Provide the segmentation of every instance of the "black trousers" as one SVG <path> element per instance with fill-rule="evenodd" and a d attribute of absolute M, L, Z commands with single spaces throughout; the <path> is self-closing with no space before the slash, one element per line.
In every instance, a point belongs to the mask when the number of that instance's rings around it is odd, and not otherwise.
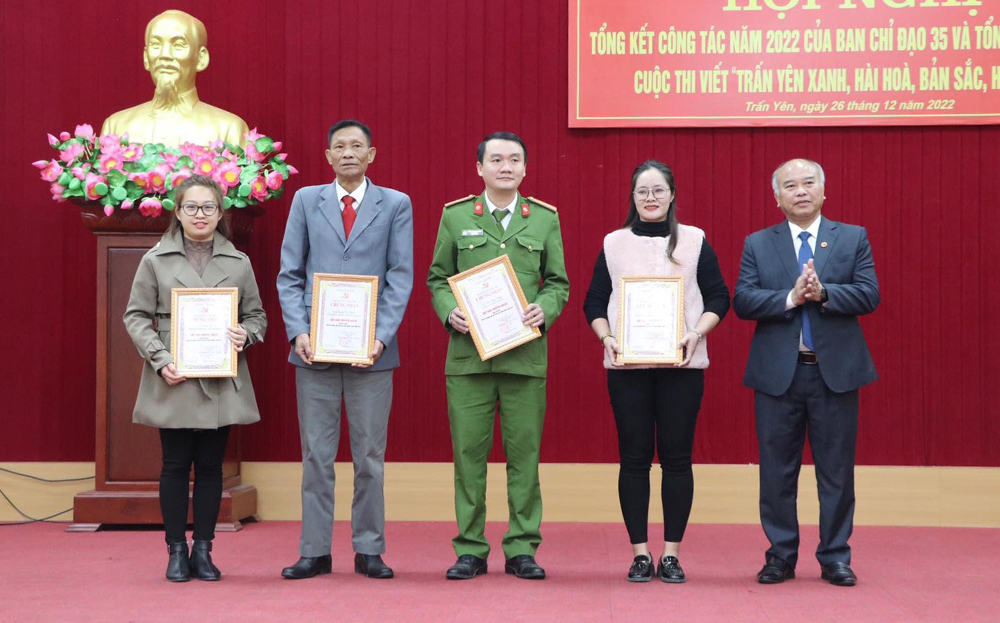
<path fill-rule="evenodd" d="M 664 541 L 681 542 L 687 525 L 693 500 L 692 453 L 696 421 L 704 391 L 704 370 L 698 369 L 655 368 L 657 369 L 608 370 L 608 387 L 619 438 L 620 464 L 618 487 L 623 516 L 632 544 L 648 542 L 648 515 L 650 491 L 649 474 L 655 450 L 658 454 L 662 472 L 661 495 L 664 517 Z"/>
<path fill-rule="evenodd" d="M 771 396 L 758 391 L 755 395 L 756 425 L 760 459 L 760 511 L 762 526 L 771 545 L 765 556 L 779 558 L 794 568 L 797 564 L 799 540 L 797 513 L 798 481 L 805 439 L 808 434 L 816 472 L 820 512 L 819 525 L 820 541 L 815 555 L 822 566 L 835 562 L 851 563 L 851 549 L 848 542 L 852 532 L 855 506 L 854 470 L 858 420 L 859 395 L 857 390 L 836 394 L 825 385 L 817 365 L 798 364 L 789 390 L 781 396 Z"/>
<path fill-rule="evenodd" d="M 212 541 L 221 503 L 223 477 L 222 466 L 230 428 L 226 426 L 215 430 L 171 429 L 160 429 L 160 435 L 163 463 L 160 477 L 159 490 L 160 505 L 168 544 L 185 542 L 189 493 L 189 475 L 193 464 L 195 472 L 193 494 L 193 539 Z"/>

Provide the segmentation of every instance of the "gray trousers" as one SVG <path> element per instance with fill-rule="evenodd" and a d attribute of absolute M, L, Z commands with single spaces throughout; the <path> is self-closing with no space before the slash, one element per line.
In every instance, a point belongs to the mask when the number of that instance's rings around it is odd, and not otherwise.
<path fill-rule="evenodd" d="M 342 397 L 346 408 L 354 470 L 354 494 L 352 506 L 352 543 L 355 552 L 372 555 L 385 553 L 384 462 L 388 421 L 392 398 L 392 370 L 374 372 L 357 369 L 345 364 L 334 364 L 325 369 L 296 368 L 296 389 L 303 461 L 302 494 L 302 527 L 299 550 L 301 556 L 314 557 L 330 554 L 334 511 L 335 472 L 334 466 L 340 438 Z"/>

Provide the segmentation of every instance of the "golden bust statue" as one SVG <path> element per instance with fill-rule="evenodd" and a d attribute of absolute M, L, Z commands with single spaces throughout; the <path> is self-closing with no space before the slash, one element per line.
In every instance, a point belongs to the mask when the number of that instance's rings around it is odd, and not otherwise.
<path fill-rule="evenodd" d="M 248 127 L 244 120 L 236 115 L 200 101 L 195 84 L 197 73 L 208 67 L 207 33 L 204 24 L 196 18 L 182 11 L 168 10 L 154 17 L 146 26 L 143 59 L 144 68 L 149 71 L 155 85 L 154 97 L 151 101 L 114 113 L 104 121 L 101 133 L 122 135 L 127 132 L 130 140 L 145 143 L 162 143 L 169 146 L 176 146 L 184 142 L 206 145 L 220 139 L 233 144 L 243 145 Z"/>

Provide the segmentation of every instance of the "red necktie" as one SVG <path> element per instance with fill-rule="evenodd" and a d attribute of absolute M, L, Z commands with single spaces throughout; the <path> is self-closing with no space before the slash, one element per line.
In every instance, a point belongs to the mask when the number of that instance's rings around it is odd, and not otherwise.
<path fill-rule="evenodd" d="M 353 206 L 355 199 L 353 196 L 347 195 L 343 197 L 344 207 L 342 214 L 343 222 L 345 233 L 345 238 L 349 238 L 352 229 L 356 219 L 356 212 Z"/>

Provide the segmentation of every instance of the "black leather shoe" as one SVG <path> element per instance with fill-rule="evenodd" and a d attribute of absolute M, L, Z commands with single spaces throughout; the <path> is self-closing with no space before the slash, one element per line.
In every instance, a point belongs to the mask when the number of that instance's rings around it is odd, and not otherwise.
<path fill-rule="evenodd" d="M 283 578 L 290 579 L 304 579 L 313 577 L 317 575 L 332 573 L 332 559 L 331 554 L 317 557 L 300 557 L 298 561 L 292 566 L 284 568 L 281 574 Z"/>
<path fill-rule="evenodd" d="M 165 578 L 172 582 L 186 582 L 190 580 L 189 552 L 187 542 L 175 543 L 168 545 L 169 560 Z"/>
<path fill-rule="evenodd" d="M 488 569 L 486 559 L 469 554 L 458 556 L 457 562 L 446 571 L 446 578 L 450 580 L 460 580 L 471 579 L 479 575 L 486 574 Z"/>
<path fill-rule="evenodd" d="M 794 578 L 795 576 L 793 568 L 783 561 L 777 558 L 769 558 L 761 570 L 757 575 L 757 581 L 762 584 L 777 584 Z"/>
<path fill-rule="evenodd" d="M 514 575 L 519 578 L 523 579 L 540 580 L 545 578 L 545 570 L 537 564 L 533 556 L 529 555 L 518 555 L 505 561 L 505 573 Z"/>
<path fill-rule="evenodd" d="M 680 567 L 678 558 L 674 556 L 664 556 L 661 560 L 657 571 L 660 581 L 668 583 L 684 583 L 686 579 L 683 569 Z"/>
<path fill-rule="evenodd" d="M 857 582 L 857 578 L 855 574 L 848 564 L 843 562 L 835 562 L 830 564 L 822 566 L 821 578 L 828 581 L 835 586 L 847 586 L 845 587 L 855 586 Z"/>
<path fill-rule="evenodd" d="M 361 574 L 365 575 L 369 578 L 382 579 L 389 579 L 394 577 L 393 570 L 384 563 L 380 555 L 369 555 L 357 553 L 354 560 L 355 572 Z"/>
<path fill-rule="evenodd" d="M 192 547 L 190 561 L 190 568 L 191 576 L 204 581 L 216 581 L 221 580 L 222 575 L 219 569 L 213 564 L 210 553 L 212 549 L 212 541 L 195 540 Z"/>
<path fill-rule="evenodd" d="M 627 575 L 627 581 L 638 583 L 650 582 L 652 579 L 654 566 L 651 557 L 646 555 L 639 555 L 634 558 Z"/>

